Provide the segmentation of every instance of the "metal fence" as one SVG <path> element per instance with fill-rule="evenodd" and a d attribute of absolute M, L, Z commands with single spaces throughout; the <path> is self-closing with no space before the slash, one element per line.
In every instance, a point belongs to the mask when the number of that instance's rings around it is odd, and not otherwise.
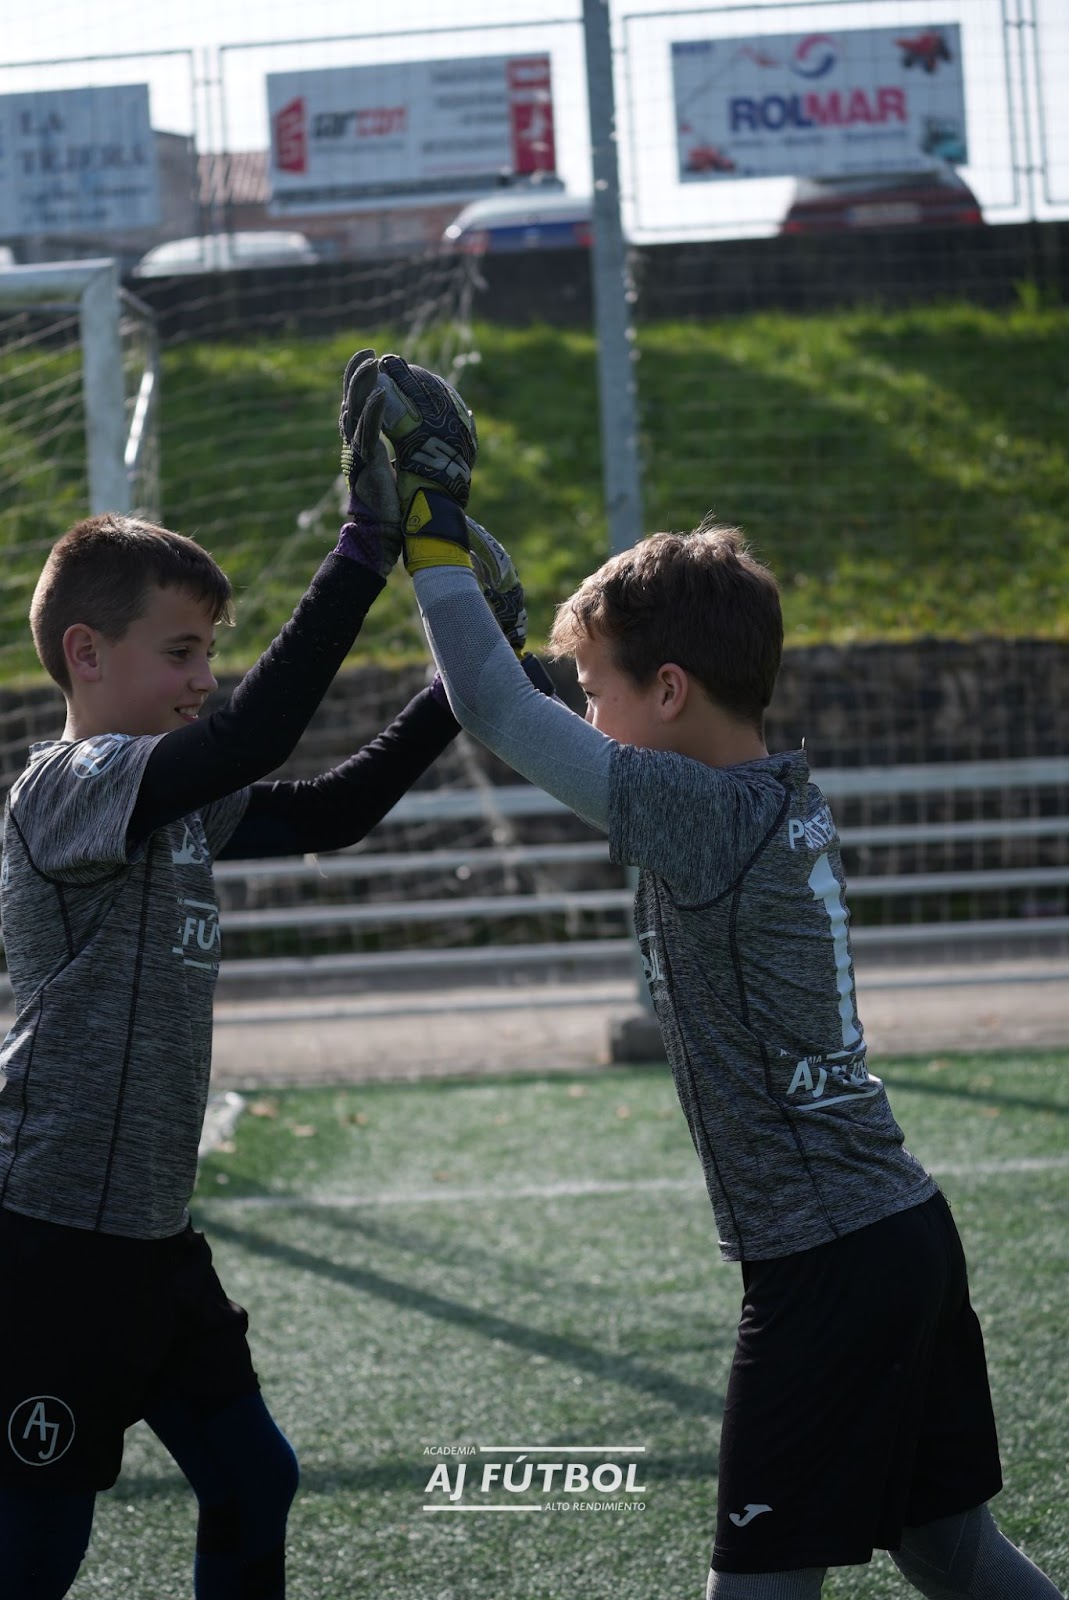
<path fill-rule="evenodd" d="M 1039 712 L 1050 664 L 1015 676 L 1001 655 L 983 695 L 984 652 L 960 675 L 931 665 L 896 698 L 875 692 L 879 672 L 849 648 L 856 611 L 875 635 L 900 640 L 944 631 L 993 635 L 1046 632 L 1060 592 L 1069 468 L 1064 392 L 1065 315 L 1056 302 L 1067 277 L 1069 32 L 1061 0 L 947 0 L 937 20 L 960 28 L 969 123 L 968 180 L 986 226 L 849 229 L 832 238 L 782 232 L 795 190 L 787 180 L 679 181 L 671 43 L 787 35 L 813 8 L 783 4 L 612 7 L 612 61 L 622 221 L 629 249 L 615 310 L 634 325 L 626 365 L 637 396 L 637 461 L 646 526 L 691 527 L 711 509 L 743 527 L 782 577 L 790 641 L 803 652 L 830 636 L 841 647 L 823 677 L 788 655 L 785 705 L 772 729 L 780 748 L 806 736 L 823 768 L 1056 757 L 1069 746 L 1057 700 Z M 135 283 L 155 315 L 162 378 L 157 429 L 139 432 L 144 461 L 158 469 L 162 518 L 196 535 L 224 561 L 239 590 L 240 639 L 264 639 L 284 617 L 331 537 L 339 505 L 331 415 L 337 377 L 353 345 L 382 337 L 489 396 L 488 468 L 506 458 L 512 474 L 482 512 L 522 557 L 550 555 L 545 592 L 533 592 L 535 622 L 609 547 L 595 427 L 599 334 L 585 251 L 473 261 L 436 248 L 454 202 L 278 217 L 269 210 L 267 75 L 524 51 L 551 57 L 560 173 L 574 192 L 589 191 L 593 171 L 583 23 L 578 6 L 523 16 L 487 1 L 477 20 L 439 8 L 410 31 L 207 45 L 0 66 L 0 94 L 149 83 L 165 207 L 159 226 L 116 239 L 18 236 L 15 251 L 41 259 L 117 248 L 127 268 L 160 236 L 300 224 L 322 257 L 316 266 Z M 1011 786 L 844 794 L 837 811 L 865 889 L 854 906 L 857 928 L 1024 921 L 1064 948 L 1066 784 L 1038 787 L 1023 771 Z M 492 791 L 502 779 L 461 743 L 440 774 L 453 790 L 480 785 L 481 816 L 389 823 L 366 854 L 455 852 L 422 865 L 446 897 L 541 895 L 541 904 L 498 900 L 492 944 L 609 938 L 622 927 L 621 884 L 591 857 L 548 858 L 563 845 L 593 845 L 548 819 L 508 817 Z M 337 917 L 299 920 L 309 885 L 333 908 L 410 896 L 412 873 L 378 861 L 375 874 L 291 872 L 288 885 L 254 876 L 227 884 L 235 956 L 305 960 L 492 939 L 478 919 Z M 2 616 L 0 668 L 30 667 L 19 615 L 42 549 L 73 520 L 71 455 L 22 399 L 0 407 L 0 475 L 10 433 L 31 434 L 33 502 L 3 481 L 0 539 L 16 604 Z M 306 740 L 309 762 L 325 764 L 372 733 L 403 700 L 410 679 L 385 667 L 338 710 L 338 741 Z M 8 782 L 28 742 L 57 721 L 55 698 L 35 689 L 0 706 L 0 742 Z M 823 0 L 821 27 L 908 27 L 930 18 L 920 0 Z M 391 584 L 373 616 L 379 649 L 400 659 L 422 646 L 406 591 Z M 1019 582 L 994 589 L 985 560 L 996 539 L 1021 552 Z M 22 357 L 17 325 L 0 321 L 0 367 L 6 380 Z M 540 361 L 537 421 L 512 380 Z M 820 709 L 797 713 L 790 685 L 819 679 Z M 38 343 L 51 360 L 57 322 Z M 265 894 L 288 915 L 261 916 Z M 76 408 L 58 397 L 55 426 Z M 62 381 L 77 386 L 69 352 Z M 1004 379 L 1009 344 L 1019 365 Z"/>
<path fill-rule="evenodd" d="M 316 7 L 308 8 L 309 33 L 172 48 L 44 58 L 0 65 L 0 95 L 147 84 L 160 164 L 163 213 L 157 226 L 119 236 L 29 234 L 14 241 L 18 250 L 32 255 L 117 253 L 129 267 L 153 238 L 281 222 L 309 229 L 327 256 L 365 256 L 433 246 L 450 211 L 450 198 L 426 206 L 368 202 L 287 215 L 270 189 L 268 78 L 284 71 L 289 79 L 356 66 L 396 67 L 413 62 L 542 53 L 551 58 L 557 170 L 569 189 L 589 192 L 591 169 L 582 7 L 574 3 L 521 9 L 487 0 L 479 6 L 440 7 L 404 28 L 402 10 L 391 27 L 315 36 Z M 920 32 L 933 21 L 932 8 L 915 0 L 787 0 L 708 0 L 701 5 L 634 4 L 619 0 L 611 9 L 625 229 L 635 243 L 764 233 L 779 226 L 791 197 L 790 179 L 733 179 L 727 182 L 680 181 L 677 138 L 680 107 L 672 78 L 673 47 L 682 41 L 775 39 L 816 25 L 827 30 L 880 29 Z M 1020 222 L 1064 218 L 1069 210 L 1069 159 L 1064 88 L 1069 66 L 1066 18 L 1061 0 L 947 0 L 933 20 L 959 30 L 968 130 L 968 158 L 961 170 L 989 220 Z"/>

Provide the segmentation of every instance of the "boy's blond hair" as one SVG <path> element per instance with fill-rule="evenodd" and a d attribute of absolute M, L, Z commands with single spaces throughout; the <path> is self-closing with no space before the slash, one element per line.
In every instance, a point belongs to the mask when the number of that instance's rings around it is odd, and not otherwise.
<path fill-rule="evenodd" d="M 616 665 L 641 688 L 650 683 L 660 666 L 670 661 L 686 669 L 724 711 L 761 731 L 782 658 L 783 628 L 778 586 L 773 573 L 750 553 L 738 529 L 705 523 L 690 534 L 656 533 L 611 559 L 582 582 L 578 590 L 558 607 L 548 645 L 555 656 L 572 655 L 591 636 L 609 640 Z"/>
<path fill-rule="evenodd" d="M 215 622 L 230 622 L 231 583 L 209 554 L 193 540 L 136 517 L 107 513 L 77 523 L 54 544 L 36 585 L 30 609 L 30 623 L 36 650 L 42 664 L 66 695 L 71 687 L 62 642 L 67 629 L 78 622 L 93 628 L 110 641 L 118 641 L 145 611 L 152 588 L 177 588 L 187 591 L 211 610 Z"/>

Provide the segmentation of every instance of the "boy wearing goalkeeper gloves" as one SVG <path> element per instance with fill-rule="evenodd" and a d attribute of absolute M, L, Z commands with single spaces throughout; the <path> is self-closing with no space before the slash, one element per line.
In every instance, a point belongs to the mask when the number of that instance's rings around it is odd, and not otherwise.
<path fill-rule="evenodd" d="M 470 569 L 462 510 L 468 487 L 449 467 L 459 432 L 433 377 L 389 355 L 379 363 L 388 396 L 383 425 L 395 448 L 407 555 L 428 637 L 458 720 L 504 760 L 608 835 L 613 860 L 641 868 L 634 915 L 644 966 L 683 1109 L 705 1174 L 725 1258 L 740 1261 L 745 1293 L 721 1436 L 717 1528 L 707 1588 L 708 1600 L 815 1600 L 829 1566 L 863 1564 L 884 1547 L 913 1587 L 933 1600 L 1053 1600 L 1058 1590 L 1000 1533 L 986 1506 L 1002 1482 L 981 1332 L 970 1302 L 962 1248 L 943 1195 L 904 1144 L 880 1080 L 869 1073 L 857 1009 L 838 839 L 832 817 L 801 752 L 768 755 L 762 725 L 780 663 L 783 628 L 776 582 L 731 529 L 707 526 L 687 537 L 658 533 L 603 565 L 558 610 L 551 644 L 574 658 L 587 700 L 586 720 L 532 690 L 494 624 Z M 515 578 L 502 551 L 499 590 Z"/>
<path fill-rule="evenodd" d="M 420 693 L 385 732 L 340 766 L 309 782 L 259 782 L 288 757 L 345 657 L 402 546 L 395 484 L 379 428 L 382 407 L 373 352 L 361 351 L 346 370 L 341 422 L 351 495 L 348 519 L 289 622 L 219 711 L 197 716 L 216 683 L 211 666 L 216 625 L 228 615 L 231 585 L 211 557 L 191 540 L 129 517 L 99 516 L 76 526 L 53 548 L 36 590 L 30 616 L 39 657 L 66 695 L 67 721 L 62 739 L 34 747 L 5 808 L 0 906 L 18 1017 L 0 1051 L 0 1267 L 6 1287 L 0 1405 L 0 1588 L 5 1600 L 60 1600 L 73 1582 L 89 1539 L 95 1493 L 117 1479 L 125 1428 L 143 1416 L 186 1475 L 200 1502 L 194 1584 L 197 1600 L 278 1600 L 284 1593 L 284 1531 L 298 1476 L 295 1456 L 262 1402 L 246 1339 L 247 1315 L 226 1297 L 188 1213 L 209 1076 L 213 990 L 220 954 L 211 867 L 214 858 L 289 855 L 341 848 L 365 835 L 458 732 L 439 683 Z"/>

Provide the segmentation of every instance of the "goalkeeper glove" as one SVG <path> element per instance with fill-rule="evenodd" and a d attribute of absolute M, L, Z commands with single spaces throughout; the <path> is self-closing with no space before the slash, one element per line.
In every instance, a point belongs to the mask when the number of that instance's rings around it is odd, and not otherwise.
<path fill-rule="evenodd" d="M 543 693 L 551 697 L 555 696 L 555 688 L 541 661 L 526 651 L 527 628 L 528 622 L 523 588 L 511 558 L 505 549 L 487 529 L 471 518 L 466 517 L 471 564 L 484 596 L 502 631 L 521 663 L 530 681 Z"/>
<path fill-rule="evenodd" d="M 456 391 L 442 378 L 393 354 L 379 360 L 379 384 L 386 396 L 382 427 L 395 450 L 398 489 L 405 542 L 405 565 L 410 574 L 428 565 L 469 565 L 468 532 L 463 513 L 469 499 L 472 469 L 477 455 L 477 436 L 473 415 Z"/>
<path fill-rule="evenodd" d="M 378 369 L 374 351 L 365 348 L 350 357 L 343 379 L 339 429 L 342 440 L 341 467 L 349 488 L 348 516 L 356 527 L 355 544 L 361 560 L 387 577 L 402 549 L 401 510 L 394 472 L 380 430 L 387 397 L 378 387 Z"/>
<path fill-rule="evenodd" d="M 506 639 L 518 656 L 522 656 L 526 643 L 528 622 L 523 588 L 509 554 L 490 532 L 470 517 L 466 517 L 471 564 L 483 593 Z"/>

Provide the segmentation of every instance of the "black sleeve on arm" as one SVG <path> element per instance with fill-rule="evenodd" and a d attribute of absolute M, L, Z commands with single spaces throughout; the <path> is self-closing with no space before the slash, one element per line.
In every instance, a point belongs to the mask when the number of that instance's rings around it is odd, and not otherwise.
<path fill-rule="evenodd" d="M 429 688 L 420 692 L 387 729 L 341 765 L 310 780 L 254 785 L 246 813 L 219 856 L 235 859 L 314 853 L 340 849 L 363 838 L 386 814 L 459 732 L 459 723 Z"/>
<path fill-rule="evenodd" d="M 202 720 L 161 737 L 147 762 L 127 834 L 128 848 L 133 849 L 157 828 L 251 784 L 277 768 L 288 758 L 353 644 L 370 605 L 385 584 L 382 576 L 347 556 L 332 552 L 323 562 L 289 621 L 221 708 Z"/>

